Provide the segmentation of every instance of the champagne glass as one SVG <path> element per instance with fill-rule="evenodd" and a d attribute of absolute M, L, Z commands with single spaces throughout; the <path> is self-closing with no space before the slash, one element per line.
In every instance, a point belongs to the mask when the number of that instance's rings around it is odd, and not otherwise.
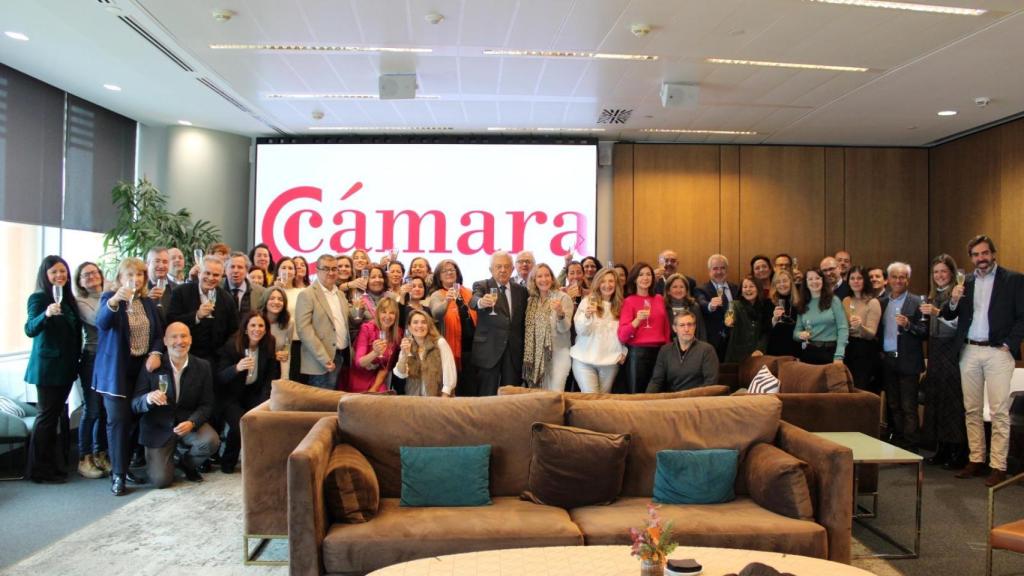
<path fill-rule="evenodd" d="M 193 250 L 194 265 L 200 265 L 204 257 L 204 252 L 201 248 L 197 248 Z"/>
<path fill-rule="evenodd" d="M 136 293 L 137 288 L 135 278 L 129 278 L 129 279 L 126 285 L 131 292 L 129 296 L 127 304 L 129 309 L 132 306 Z"/>
<path fill-rule="evenodd" d="M 211 306 L 215 308 L 217 295 L 217 291 L 216 288 L 210 288 L 206 293 L 207 299 Z M 214 318 L 214 316 L 211 310 L 210 318 Z"/>
<path fill-rule="evenodd" d="M 650 301 L 645 299 L 643 303 L 644 310 L 648 312 L 648 315 L 651 310 L 651 306 Z M 648 316 L 645 320 L 645 327 L 650 329 L 651 325 L 650 327 L 649 315 Z"/>
<path fill-rule="evenodd" d="M 155 288 L 162 290 L 166 290 L 167 280 L 164 278 L 158 278 L 155 283 Z M 158 307 L 162 308 L 162 304 L 163 296 L 156 302 Z"/>
<path fill-rule="evenodd" d="M 495 299 L 495 303 L 492 307 L 489 315 L 497 315 L 496 310 L 497 300 L 499 292 L 499 289 L 495 287 L 496 288 L 490 288 L 490 293 Z"/>
<path fill-rule="evenodd" d="M 456 293 L 456 301 L 461 300 L 461 284 L 457 283 L 453 283 L 453 287 Z"/>
<path fill-rule="evenodd" d="M 809 320 L 804 320 L 804 331 L 811 332 L 811 324 Z M 801 350 L 806 350 L 808 346 L 810 340 L 810 336 L 808 339 L 803 341 L 801 345 Z"/>
<path fill-rule="evenodd" d="M 930 315 L 922 314 L 921 322 L 927 326 L 930 321 Z M 927 296 L 922 296 L 921 304 L 922 306 L 930 304 L 929 300 Z"/>
<path fill-rule="evenodd" d="M 55 303 L 59 306 L 61 305 L 63 298 L 63 287 L 55 284 L 52 287 L 52 296 Z"/>
<path fill-rule="evenodd" d="M 956 274 L 956 286 L 963 286 L 965 282 L 966 277 L 965 273 L 963 269 L 957 269 Z"/>
<path fill-rule="evenodd" d="M 727 309 L 725 314 L 725 318 L 724 318 L 727 323 L 734 322 L 735 318 L 735 301 L 731 301 Z"/>
<path fill-rule="evenodd" d="M 364 268 L 361 272 L 361 278 L 367 283 L 368 283 L 370 274 L 370 270 L 368 268 Z"/>
<path fill-rule="evenodd" d="M 158 374 L 158 388 L 160 392 L 166 395 L 169 385 L 169 378 L 167 374 Z"/>
<path fill-rule="evenodd" d="M 252 357 L 253 352 L 250 348 L 246 348 L 244 351 L 244 357 L 248 359 Z M 252 371 L 253 371 L 251 367 L 246 371 L 251 375 Z"/>

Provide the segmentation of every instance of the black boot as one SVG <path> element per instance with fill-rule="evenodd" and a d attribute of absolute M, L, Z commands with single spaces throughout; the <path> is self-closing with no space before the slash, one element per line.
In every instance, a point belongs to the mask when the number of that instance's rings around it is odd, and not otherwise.
<path fill-rule="evenodd" d="M 111 491 L 113 495 L 118 496 L 123 496 L 126 492 L 126 480 L 124 474 L 112 474 L 112 480 Z"/>
<path fill-rule="evenodd" d="M 943 468 L 949 470 L 958 470 L 966 466 L 968 459 L 968 451 L 966 447 L 959 444 L 951 446 L 950 455 L 947 461 L 943 464 Z"/>
<path fill-rule="evenodd" d="M 949 463 L 952 450 L 950 445 L 939 441 L 937 449 L 934 455 L 926 459 L 925 462 L 930 465 L 936 465 L 943 466 Z"/>

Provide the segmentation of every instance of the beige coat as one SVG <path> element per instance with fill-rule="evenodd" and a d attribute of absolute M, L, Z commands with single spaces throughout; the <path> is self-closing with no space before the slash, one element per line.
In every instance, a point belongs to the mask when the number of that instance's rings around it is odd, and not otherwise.
<path fill-rule="evenodd" d="M 345 343 L 343 348 L 349 345 L 348 325 L 350 312 L 348 302 L 341 291 L 336 291 L 345 325 L 342 335 L 336 334 L 335 326 L 331 317 L 331 309 L 324 292 L 317 281 L 300 292 L 295 305 L 295 324 L 301 344 L 301 362 L 300 369 L 303 374 L 318 375 L 327 373 L 326 364 L 334 359 L 338 341 Z"/>

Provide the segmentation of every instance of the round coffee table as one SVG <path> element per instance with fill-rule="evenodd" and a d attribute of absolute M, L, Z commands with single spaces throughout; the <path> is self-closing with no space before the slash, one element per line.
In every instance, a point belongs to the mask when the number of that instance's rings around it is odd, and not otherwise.
<path fill-rule="evenodd" d="M 484 551 L 433 557 L 397 564 L 372 572 L 370 576 L 561 576 L 568 574 L 578 574 L 584 576 L 640 576 L 640 561 L 630 555 L 629 545 L 526 548 Z M 761 562 L 780 571 L 801 575 L 818 574 L 833 576 L 872 576 L 870 572 L 844 564 L 803 556 L 739 549 L 696 547 L 679 547 L 670 557 L 674 559 L 692 558 L 704 566 L 703 576 L 720 576 L 738 572 L 751 562 Z"/>

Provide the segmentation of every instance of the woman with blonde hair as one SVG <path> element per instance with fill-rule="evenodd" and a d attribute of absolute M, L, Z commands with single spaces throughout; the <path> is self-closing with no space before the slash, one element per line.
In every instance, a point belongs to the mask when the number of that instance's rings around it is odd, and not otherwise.
<path fill-rule="evenodd" d="M 604 268 L 594 275 L 589 294 L 583 298 L 575 314 L 574 323 L 577 334 L 576 342 L 570 351 L 574 377 L 582 392 L 592 392 L 610 393 L 620 366 L 626 357 L 626 348 L 618 339 L 619 317 L 624 299 L 618 281 L 618 272 L 613 268 Z"/>
<path fill-rule="evenodd" d="M 136 381 L 143 367 L 150 373 L 160 367 L 163 348 L 162 339 L 164 328 L 155 302 L 148 297 L 147 268 L 142 259 L 128 258 L 121 262 L 113 290 L 103 293 L 95 320 L 99 335 L 92 386 L 94 390 L 103 396 L 107 419 L 107 430 L 112 471 L 111 491 L 116 497 L 126 493 L 126 482 L 132 478 L 128 468 L 132 448 L 130 438 L 134 423 L 131 406 Z"/>
<path fill-rule="evenodd" d="M 528 387 L 560 392 L 564 391 L 566 380 L 571 367 L 570 349 L 571 343 L 570 329 L 573 306 L 571 298 L 555 287 L 555 276 L 549 265 L 541 263 L 532 270 L 527 281 L 529 296 L 526 309 L 524 352 L 523 361 L 523 381 Z"/>
<path fill-rule="evenodd" d="M 399 315 L 399 304 L 392 299 L 382 299 L 376 307 L 374 320 L 367 322 L 362 322 L 354 347 L 354 363 L 351 369 L 347 391 L 352 392 L 380 392 L 387 389 L 387 377 L 389 370 L 394 366 L 403 333 L 398 323 Z"/>
<path fill-rule="evenodd" d="M 775 271 L 772 281 L 769 299 L 773 309 L 771 317 L 766 354 L 773 356 L 798 356 L 800 352 L 800 345 L 793 340 L 793 330 L 797 313 L 802 307 L 802 298 L 793 274 L 788 269 L 780 269 Z"/>
<path fill-rule="evenodd" d="M 445 339 L 441 337 L 429 314 L 422 310 L 413 310 L 409 315 L 405 336 L 401 342 L 398 360 L 393 370 L 395 376 L 406 379 L 405 394 L 411 396 L 452 397 L 457 385 L 457 371 L 453 354 Z"/>

